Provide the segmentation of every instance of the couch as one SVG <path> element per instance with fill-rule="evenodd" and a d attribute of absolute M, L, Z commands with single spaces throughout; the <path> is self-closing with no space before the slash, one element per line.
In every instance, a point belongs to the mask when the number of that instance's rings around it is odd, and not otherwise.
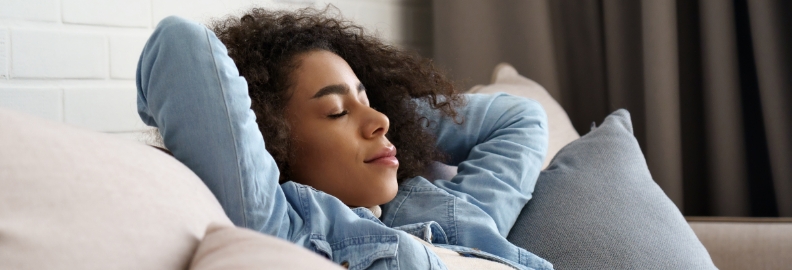
<path fill-rule="evenodd" d="M 214 197 L 196 175 L 172 157 L 150 146 L 110 135 L 76 128 L 0 108 L 0 184 L 0 269 L 334 269 L 340 267 L 302 248 L 276 238 L 233 226 Z M 792 220 L 783 218 L 722 218 L 688 217 L 688 223 L 711 257 L 715 265 L 722 269 L 792 269 Z M 470 92 L 507 92 L 532 98 L 541 102 L 548 114 L 550 134 L 549 152 L 544 167 L 549 166 L 555 154 L 580 137 L 572 127 L 565 112 L 541 86 L 521 76 L 510 66 L 503 64 L 495 68 L 492 85 L 473 87 Z M 427 176 L 445 178 L 454 173 L 455 169 L 437 163 Z"/>

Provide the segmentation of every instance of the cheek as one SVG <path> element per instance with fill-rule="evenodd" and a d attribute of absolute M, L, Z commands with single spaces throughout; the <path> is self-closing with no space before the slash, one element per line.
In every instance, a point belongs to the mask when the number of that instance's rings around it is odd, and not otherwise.
<path fill-rule="evenodd" d="M 308 182 L 312 182 L 318 180 L 314 178 L 324 176 L 323 179 L 332 178 L 337 170 L 343 173 L 344 169 L 355 164 L 359 158 L 358 147 L 353 139 L 346 132 L 330 129 L 313 129 L 312 131 L 306 132 L 298 132 L 294 137 L 294 147 L 297 151 L 292 162 L 295 176 L 301 176 L 305 179 L 299 179 Z"/>
<path fill-rule="evenodd" d="M 357 161 L 358 156 L 355 145 L 347 137 L 336 133 L 324 132 L 323 133 L 311 135 L 304 137 L 295 166 L 291 168 L 293 177 L 296 182 L 307 185 L 337 197 L 346 203 L 350 203 L 349 199 L 360 195 L 358 191 L 360 187 L 356 185 L 356 181 L 349 181 L 360 177 L 361 169 Z"/>

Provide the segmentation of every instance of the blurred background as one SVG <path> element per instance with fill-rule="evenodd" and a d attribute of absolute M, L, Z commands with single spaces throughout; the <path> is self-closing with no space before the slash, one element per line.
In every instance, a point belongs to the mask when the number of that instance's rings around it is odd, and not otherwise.
<path fill-rule="evenodd" d="M 341 14 L 390 43 L 433 59 L 464 89 L 489 82 L 491 71 L 498 62 L 510 62 L 525 76 L 542 84 L 565 108 L 578 132 L 585 135 L 593 122 L 600 123 L 609 112 L 626 107 L 632 114 L 634 131 L 656 182 L 687 216 L 792 216 L 792 1 L 782 0 L 348 0 L 325 1 L 295 0 L 0 0 L 0 107 L 11 108 L 61 122 L 134 139 L 146 128 L 137 117 L 134 80 L 137 57 L 157 21 L 169 15 L 179 15 L 202 22 L 232 14 L 239 14 L 252 6 L 287 9 L 334 4 Z"/>

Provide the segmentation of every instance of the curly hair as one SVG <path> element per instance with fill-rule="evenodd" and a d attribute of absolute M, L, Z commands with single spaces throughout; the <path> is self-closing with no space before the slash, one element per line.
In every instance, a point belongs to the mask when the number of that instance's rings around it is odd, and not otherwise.
<path fill-rule="evenodd" d="M 266 147 L 277 163 L 281 172 L 280 183 L 291 180 L 288 162 L 292 143 L 289 134 L 289 126 L 284 117 L 284 109 L 289 97 L 288 90 L 292 84 L 290 75 L 298 66 L 296 56 L 310 51 L 325 50 L 336 54 L 345 60 L 366 88 L 371 107 L 384 114 L 390 119 L 390 128 L 386 136 L 399 150 L 396 156 L 401 163 L 396 176 L 399 182 L 421 174 L 432 161 L 445 159 L 445 155 L 436 149 L 434 137 L 424 129 L 430 124 L 417 111 L 417 100 L 422 99 L 434 109 L 442 112 L 444 116 L 456 119 L 457 113 L 456 108 L 464 103 L 463 97 L 455 91 L 453 83 L 428 60 L 386 44 L 366 33 L 363 28 L 330 13 L 330 6 L 322 10 L 307 8 L 294 11 L 272 11 L 260 8 L 250 10 L 240 17 L 232 16 L 212 22 L 210 27 L 227 48 L 240 73 L 247 81 L 252 102 L 251 107 L 257 118 L 257 124 L 266 142 Z"/>

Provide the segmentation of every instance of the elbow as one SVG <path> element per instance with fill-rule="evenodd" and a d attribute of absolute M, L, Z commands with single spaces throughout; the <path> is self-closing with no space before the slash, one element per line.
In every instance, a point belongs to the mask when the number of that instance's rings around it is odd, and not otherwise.
<path fill-rule="evenodd" d="M 502 94 L 497 98 L 501 101 L 495 101 L 503 104 L 492 104 L 496 106 L 503 106 L 509 108 L 507 115 L 513 120 L 511 124 L 515 124 L 542 131 L 546 137 L 549 129 L 548 124 L 548 118 L 546 112 L 540 102 L 529 98 L 519 96 L 515 96 L 507 94 Z"/>
<path fill-rule="evenodd" d="M 542 153 L 546 153 L 548 147 L 549 133 L 548 117 L 543 107 L 538 101 L 523 97 L 504 94 L 498 97 L 499 101 L 494 102 L 502 104 L 492 104 L 496 106 L 504 106 L 507 110 L 504 125 L 519 129 L 529 138 L 531 148 Z"/>

